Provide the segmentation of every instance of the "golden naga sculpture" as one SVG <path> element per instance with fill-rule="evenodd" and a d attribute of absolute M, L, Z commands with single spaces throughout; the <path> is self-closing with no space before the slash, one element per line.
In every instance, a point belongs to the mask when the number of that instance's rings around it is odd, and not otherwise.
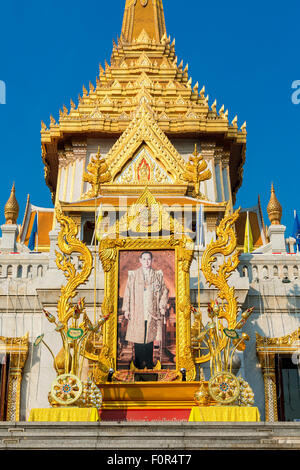
<path fill-rule="evenodd" d="M 215 286 L 218 290 L 218 298 L 222 301 L 219 312 L 219 318 L 227 321 L 228 328 L 235 328 L 238 309 L 236 296 L 234 287 L 230 287 L 228 283 L 228 279 L 231 274 L 237 267 L 239 263 L 238 254 L 236 251 L 237 241 L 234 229 L 234 224 L 239 215 L 239 209 L 232 214 L 229 213 L 229 206 L 228 206 L 224 217 L 216 229 L 216 233 L 217 237 L 216 242 L 212 240 L 203 253 L 201 263 L 201 269 L 209 286 Z M 195 322 L 192 331 L 197 332 L 202 327 L 201 312 L 195 315 Z M 213 266 L 217 260 L 217 254 L 226 257 L 224 262 L 216 271 Z M 197 358 L 197 362 L 207 362 L 211 355 L 208 353 Z M 225 340 L 221 345 L 222 349 L 225 345 Z"/>
<path fill-rule="evenodd" d="M 74 220 L 67 216 L 57 209 L 56 214 L 57 221 L 61 224 L 61 229 L 58 235 L 58 246 L 61 252 L 62 253 L 56 251 L 56 263 L 58 268 L 63 271 L 68 281 L 67 285 L 61 287 L 61 295 L 59 299 L 57 307 L 59 320 L 64 324 L 68 323 L 69 318 L 73 315 L 75 307 L 70 304 L 70 299 L 75 297 L 77 287 L 85 283 L 88 279 L 91 273 L 93 265 L 93 258 L 91 253 L 85 244 L 75 237 L 78 235 L 78 227 Z M 79 261 L 81 264 L 81 269 L 76 271 L 75 265 L 71 262 L 69 257 L 72 253 L 79 254 Z"/>
<path fill-rule="evenodd" d="M 211 172 L 207 167 L 207 163 L 199 153 L 197 149 L 197 145 L 195 143 L 195 149 L 193 155 L 189 158 L 189 162 L 186 164 L 186 168 L 183 174 L 183 179 L 188 182 L 193 184 L 194 188 L 194 193 L 196 197 L 204 199 L 205 197 L 200 191 L 200 183 L 210 179 L 212 175 Z"/>
<path fill-rule="evenodd" d="M 10 196 L 8 200 L 5 205 L 4 212 L 5 214 L 6 224 L 16 224 L 19 212 L 19 207 L 15 194 L 15 183 L 13 183 Z"/>
<path fill-rule="evenodd" d="M 274 187 L 272 182 L 271 191 L 271 195 L 270 200 L 268 204 L 267 209 L 268 216 L 272 225 L 278 225 L 281 223 L 282 211 L 282 207 L 277 198 L 275 192 Z"/>
<path fill-rule="evenodd" d="M 34 345 L 44 344 L 52 355 L 57 376 L 52 385 L 48 400 L 52 406 L 93 406 L 99 408 L 102 404 L 102 394 L 90 377 L 84 384 L 81 380 L 84 360 L 91 338 L 99 337 L 103 325 L 110 315 L 104 315 L 93 325 L 86 314 L 84 297 L 73 306 L 70 301 L 77 293 L 76 289 L 87 281 L 92 269 L 92 254 L 83 242 L 76 238 L 78 230 L 77 224 L 69 217 L 65 216 L 61 211 L 57 210 L 56 216 L 61 225 L 61 230 L 58 236 L 58 245 L 63 254 L 56 252 L 56 261 L 58 268 L 62 270 L 68 280 L 67 285 L 61 287 L 61 295 L 59 299 L 57 309 L 58 313 L 57 318 L 45 309 L 42 310 L 49 322 L 55 324 L 55 331 L 60 334 L 62 342 L 62 349 L 56 357 L 51 349 L 44 340 L 44 334 L 40 335 L 35 341 Z M 73 253 L 79 254 L 79 260 L 81 264 L 81 269 L 77 271 L 74 265 L 65 255 L 69 256 Z"/>
<path fill-rule="evenodd" d="M 100 148 L 98 148 L 98 151 L 95 157 L 93 157 L 87 167 L 88 172 L 83 173 L 83 181 L 90 183 L 92 188 L 86 195 L 86 197 L 97 197 L 100 193 L 101 184 L 111 181 L 111 175 L 107 164 L 104 158 L 102 158 L 100 152 Z"/>
<path fill-rule="evenodd" d="M 237 322 L 238 311 L 237 300 L 234 287 L 228 286 L 228 278 L 237 267 L 239 262 L 236 250 L 237 241 L 234 229 L 234 224 L 239 214 L 239 209 L 230 215 L 228 207 L 226 213 L 216 230 L 217 240 L 210 243 L 202 256 L 202 271 L 209 285 L 215 286 L 218 290 L 218 297 L 222 302 L 215 301 L 208 304 L 208 316 L 210 320 L 204 327 L 200 308 L 191 307 L 195 317 L 195 321 L 192 327 L 192 344 L 195 351 L 200 352 L 200 356 L 195 359 L 199 364 L 210 360 L 210 369 L 211 377 L 208 384 L 208 390 L 211 397 L 218 403 L 224 405 L 232 403 L 237 403 L 243 405 L 252 405 L 254 397 L 249 385 L 241 378 L 237 378 L 232 372 L 234 353 L 245 349 L 245 342 L 249 340 L 249 336 L 245 333 L 239 334 L 237 330 L 242 329 L 247 320 L 253 312 L 253 308 L 249 308 L 241 314 L 241 319 Z M 202 384 L 195 397 L 196 401 L 204 403 L 207 399 L 206 393 Z M 218 254 L 224 256 L 224 262 L 216 270 L 214 265 L 216 263 Z M 207 350 L 206 354 L 201 355 L 202 350 Z M 224 320 L 228 325 L 224 326 Z"/>

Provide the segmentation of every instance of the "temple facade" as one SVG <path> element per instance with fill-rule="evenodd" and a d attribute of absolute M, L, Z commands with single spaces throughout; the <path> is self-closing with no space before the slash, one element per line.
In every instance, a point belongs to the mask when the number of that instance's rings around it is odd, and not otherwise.
<path fill-rule="evenodd" d="M 174 41 L 167 33 L 162 0 L 126 0 L 120 37 L 114 42 L 110 61 L 101 66 L 95 81 L 79 95 L 78 102 L 60 110 L 58 123 L 51 115 L 48 126 L 42 122 L 41 141 L 46 183 L 52 195 L 53 207 L 45 208 L 28 198 L 24 215 L 20 214 L 15 185 L 4 208 L 6 223 L 1 227 L 0 254 L 0 332 L 1 364 L 0 419 L 10 421 L 28 420 L 31 408 L 49 408 L 49 391 L 60 367 L 61 343 L 57 333 L 45 316 L 45 311 L 54 315 L 61 314 L 65 290 L 69 289 L 66 307 L 84 297 L 86 314 L 91 322 L 97 322 L 103 314 L 110 315 L 103 334 L 91 341 L 82 365 L 83 375 L 93 373 L 103 394 L 103 406 L 107 419 L 119 419 L 118 408 L 135 410 L 142 407 L 136 397 L 121 404 L 116 392 L 112 392 L 114 385 L 133 386 L 136 394 L 142 388 L 136 375 L 132 375 L 134 354 L 123 330 L 127 320 L 122 308 L 125 273 L 134 271 L 133 255 L 149 251 L 156 256 L 157 268 L 163 271 L 169 294 L 162 330 L 163 337 L 154 341 L 155 369 L 164 387 L 162 395 L 169 396 L 172 385 L 186 380 L 186 391 L 179 389 L 176 401 L 157 396 L 154 385 L 152 395 L 144 399 L 144 408 L 172 410 L 176 419 L 176 410 L 191 407 L 201 378 L 210 379 L 211 371 L 205 353 L 195 346 L 197 317 L 185 312 L 182 302 L 199 310 L 207 320 L 209 304 L 218 298 L 228 306 L 230 297 L 219 297 L 220 287 L 208 275 L 204 264 L 208 251 L 220 241 L 221 220 L 234 214 L 238 191 L 242 184 L 247 142 L 246 123 L 239 125 L 236 117 L 230 123 L 227 110 L 215 101 L 210 105 L 204 87 L 192 83 L 187 65 L 177 59 Z M 253 307 L 253 312 L 244 329 L 249 338 L 245 349 L 236 350 L 232 368 L 250 384 L 262 421 L 292 421 L 300 419 L 299 382 L 300 288 L 300 257 L 293 238 L 288 238 L 281 223 L 282 209 L 272 185 L 267 210 L 269 220 L 265 222 L 260 201 L 249 201 L 249 207 L 240 209 L 233 225 L 234 249 L 240 260 L 224 280 L 229 292 L 233 287 L 238 313 Z M 209 265 L 218 273 L 232 252 L 221 251 Z M 73 238 L 67 239 L 69 232 L 62 232 L 67 220 L 74 221 Z M 170 254 L 171 248 L 178 245 L 174 262 Z M 79 278 L 70 289 L 70 279 L 75 279 Z M 38 337 L 47 347 L 35 342 Z M 184 247 L 175 243 L 184 239 Z M 106 240 L 117 240 L 114 246 Z"/>

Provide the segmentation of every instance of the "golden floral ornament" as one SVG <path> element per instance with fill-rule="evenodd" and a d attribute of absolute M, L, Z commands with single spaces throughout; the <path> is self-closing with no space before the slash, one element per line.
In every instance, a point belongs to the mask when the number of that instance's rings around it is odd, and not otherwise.
<path fill-rule="evenodd" d="M 196 197 L 201 197 L 203 200 L 205 197 L 200 191 L 200 183 L 210 179 L 212 175 L 207 163 L 197 149 L 197 145 L 195 145 L 195 149 L 193 155 L 190 157 L 183 174 L 183 178 L 194 186 L 194 192 Z"/>
<path fill-rule="evenodd" d="M 51 391 L 51 395 L 53 399 L 57 402 L 62 405 L 66 405 L 67 406 L 72 404 L 77 401 L 80 396 L 82 392 L 82 384 L 79 378 L 72 374 L 62 374 L 56 378 L 52 384 Z"/>
<path fill-rule="evenodd" d="M 97 153 L 94 157 L 92 157 L 90 162 L 87 166 L 87 171 L 83 175 L 83 181 L 90 183 L 92 188 L 84 197 L 95 197 L 99 196 L 101 184 L 108 183 L 111 179 L 111 175 L 107 164 L 104 158 L 102 158 L 100 152 L 100 147 Z"/>
<path fill-rule="evenodd" d="M 217 402 L 223 405 L 229 404 L 235 401 L 238 397 L 240 393 L 240 386 L 239 381 L 235 375 L 226 371 L 222 371 L 215 374 L 210 380 L 208 384 L 209 392 L 212 398 Z"/>

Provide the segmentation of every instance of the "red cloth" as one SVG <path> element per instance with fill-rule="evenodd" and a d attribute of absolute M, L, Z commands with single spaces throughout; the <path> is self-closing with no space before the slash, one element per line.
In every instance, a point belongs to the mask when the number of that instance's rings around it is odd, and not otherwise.
<path fill-rule="evenodd" d="M 100 415 L 101 421 L 188 421 L 191 409 L 129 409 L 119 409 L 117 410 L 100 410 Z"/>

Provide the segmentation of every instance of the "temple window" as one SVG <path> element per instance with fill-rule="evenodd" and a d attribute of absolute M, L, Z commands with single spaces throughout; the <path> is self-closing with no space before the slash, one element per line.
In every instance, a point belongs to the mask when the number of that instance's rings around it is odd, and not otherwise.
<path fill-rule="evenodd" d="M 274 277 L 278 277 L 278 268 L 275 264 L 275 266 L 273 266 L 273 275 Z"/>
<path fill-rule="evenodd" d="M 33 272 L 32 264 L 31 266 L 30 264 L 27 268 L 27 278 L 32 278 Z"/>
<path fill-rule="evenodd" d="M 265 280 L 269 279 L 269 273 L 268 268 L 267 266 L 263 266 L 262 275 L 264 280 Z"/>
<path fill-rule="evenodd" d="M 91 245 L 93 238 L 95 226 L 95 223 L 91 221 L 87 221 L 84 223 L 83 230 L 83 242 L 87 244 L 85 245 Z"/>
<path fill-rule="evenodd" d="M 299 271 L 297 266 L 294 266 L 293 269 L 293 274 L 294 278 L 298 278 Z"/>
<path fill-rule="evenodd" d="M 247 266 L 243 266 L 242 271 L 242 277 L 248 277 L 248 268 Z"/>
<path fill-rule="evenodd" d="M 7 268 L 7 277 L 12 277 L 13 273 L 13 269 L 12 265 L 9 265 Z"/>
<path fill-rule="evenodd" d="M 22 275 L 23 269 L 21 265 L 19 265 L 17 269 L 17 278 L 22 278 Z"/>

